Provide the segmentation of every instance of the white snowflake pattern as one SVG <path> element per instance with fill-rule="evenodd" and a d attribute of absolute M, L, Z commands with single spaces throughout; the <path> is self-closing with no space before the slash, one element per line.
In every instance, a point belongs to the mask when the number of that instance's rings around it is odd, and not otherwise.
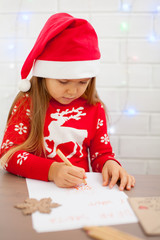
<path fill-rule="evenodd" d="M 30 116 L 30 109 L 26 109 L 26 115 L 29 116 Z"/>
<path fill-rule="evenodd" d="M 25 152 L 22 153 L 24 154 L 18 154 L 17 157 L 17 164 L 22 165 L 22 164 L 28 157 L 29 153 Z"/>
<path fill-rule="evenodd" d="M 13 130 L 17 131 L 21 136 L 23 133 L 27 133 L 27 129 L 26 125 L 25 127 L 23 123 L 19 123 L 19 125 L 15 125 L 15 129 Z"/>
<path fill-rule="evenodd" d="M 15 105 L 12 112 L 12 116 L 15 112 L 16 114 L 17 109 L 17 106 Z"/>
<path fill-rule="evenodd" d="M 11 146 L 13 145 L 13 141 L 12 143 L 11 141 L 7 139 L 6 142 L 3 143 L 1 148 L 3 149 L 7 149 Z"/>
<path fill-rule="evenodd" d="M 92 162 L 99 154 L 100 153 L 96 152 L 92 155 L 91 160 Z"/>
<path fill-rule="evenodd" d="M 101 137 L 101 142 L 105 144 L 108 144 L 109 140 L 109 136 L 108 138 L 107 134 L 103 134 L 105 135 Z"/>
<path fill-rule="evenodd" d="M 101 128 L 99 127 L 102 126 L 103 126 L 103 120 L 99 119 L 98 118 L 97 129 Z"/>
<path fill-rule="evenodd" d="M 24 97 L 29 97 L 29 93 L 28 95 L 27 93 L 22 96 Z"/>
<path fill-rule="evenodd" d="M 5 163 L 5 165 L 3 167 L 4 170 L 6 170 L 8 166 L 8 163 Z"/>

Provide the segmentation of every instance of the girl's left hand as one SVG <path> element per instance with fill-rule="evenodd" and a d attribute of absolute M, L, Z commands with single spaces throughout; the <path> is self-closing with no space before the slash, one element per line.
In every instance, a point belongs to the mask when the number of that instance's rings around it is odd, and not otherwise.
<path fill-rule="evenodd" d="M 103 186 L 107 186 L 109 183 L 109 187 L 111 188 L 116 184 L 118 180 L 120 180 L 120 184 L 119 188 L 122 192 L 125 189 L 130 190 L 132 186 L 133 188 L 135 184 L 135 178 L 127 173 L 125 169 L 120 166 L 116 161 L 112 160 L 108 160 L 104 165 L 102 170 L 103 182 Z M 110 184 L 109 182 L 110 179 Z"/>

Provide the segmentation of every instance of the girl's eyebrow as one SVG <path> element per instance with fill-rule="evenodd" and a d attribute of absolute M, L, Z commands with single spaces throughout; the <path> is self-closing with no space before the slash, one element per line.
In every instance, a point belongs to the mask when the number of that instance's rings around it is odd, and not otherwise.
<path fill-rule="evenodd" d="M 85 79 L 79 79 L 79 81 L 82 81 L 80 82 L 84 81 L 85 82 L 90 80 L 92 78 L 87 78 Z"/>
<path fill-rule="evenodd" d="M 92 79 L 90 78 L 84 78 L 82 79 L 57 79 L 58 81 L 62 83 L 67 83 L 65 84 L 72 82 L 76 82 L 77 80 L 77 83 L 87 83 Z"/>
<path fill-rule="evenodd" d="M 79 82 L 85 82 L 90 80 L 92 78 L 88 78 L 84 79 L 77 79 Z M 75 79 L 57 79 L 60 81 L 67 81 L 65 82 L 70 81 L 77 80 Z"/>

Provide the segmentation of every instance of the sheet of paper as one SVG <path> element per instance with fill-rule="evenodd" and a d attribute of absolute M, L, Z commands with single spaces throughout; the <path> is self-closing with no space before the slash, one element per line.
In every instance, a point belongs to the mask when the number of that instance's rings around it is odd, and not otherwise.
<path fill-rule="evenodd" d="M 102 177 L 101 173 L 87 173 L 87 185 L 82 185 L 76 188 L 61 188 L 57 187 L 54 183 L 50 182 L 45 182 L 37 180 L 26 179 L 29 195 L 30 198 L 36 198 L 38 201 L 42 198 L 51 197 L 54 202 L 61 204 L 61 206 L 52 210 L 51 214 L 43 214 L 38 212 L 32 213 L 32 218 L 33 228 L 38 232 L 43 232 L 58 231 L 75 229 L 80 228 L 84 226 L 105 225 L 110 225 L 128 223 L 136 222 L 138 221 L 127 200 L 127 195 L 123 192 L 119 191 L 118 187 L 116 186 L 112 189 L 102 186 Z"/>

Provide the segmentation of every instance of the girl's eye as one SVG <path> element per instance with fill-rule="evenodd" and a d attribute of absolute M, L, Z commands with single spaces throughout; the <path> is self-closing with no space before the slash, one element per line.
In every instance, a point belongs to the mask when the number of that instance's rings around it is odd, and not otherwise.
<path fill-rule="evenodd" d="M 67 84 L 69 82 L 65 81 L 59 80 L 59 83 L 63 84 Z"/>
<path fill-rule="evenodd" d="M 81 81 L 80 84 L 84 84 L 84 85 L 88 83 L 88 81 Z"/>

